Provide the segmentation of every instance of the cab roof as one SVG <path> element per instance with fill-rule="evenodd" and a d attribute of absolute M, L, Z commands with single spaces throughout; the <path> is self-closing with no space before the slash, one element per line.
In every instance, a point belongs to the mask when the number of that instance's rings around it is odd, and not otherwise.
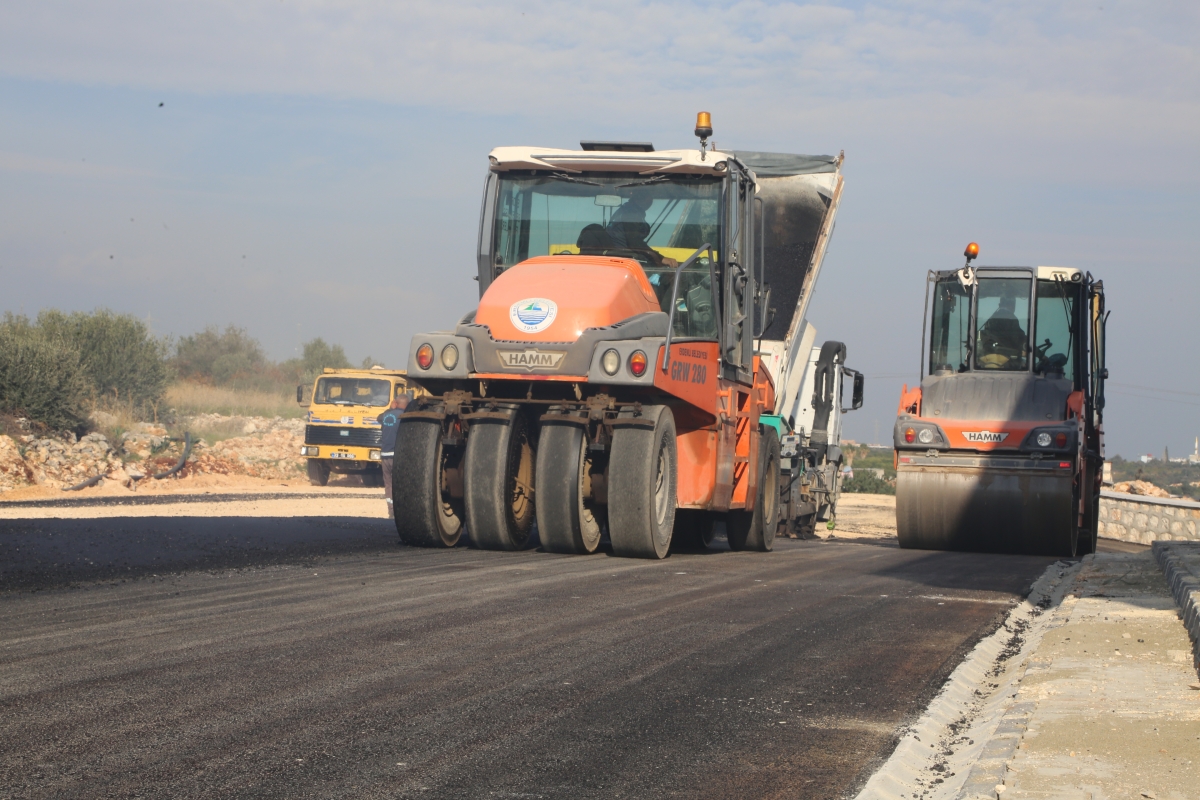
<path fill-rule="evenodd" d="M 395 377 L 406 378 L 407 374 L 406 370 L 391 370 L 380 368 L 363 369 L 343 368 L 327 368 L 322 371 L 322 376 L 328 376 L 333 375 L 337 376 L 344 375 L 350 377 L 378 377 L 382 378 Z"/>

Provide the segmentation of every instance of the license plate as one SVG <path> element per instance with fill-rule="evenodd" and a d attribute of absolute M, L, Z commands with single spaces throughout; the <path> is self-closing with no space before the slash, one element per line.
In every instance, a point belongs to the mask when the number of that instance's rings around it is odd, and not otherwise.
<path fill-rule="evenodd" d="M 350 459 L 352 460 L 356 458 L 356 455 L 352 453 L 336 452 L 330 453 L 330 458 L 335 459 Z"/>

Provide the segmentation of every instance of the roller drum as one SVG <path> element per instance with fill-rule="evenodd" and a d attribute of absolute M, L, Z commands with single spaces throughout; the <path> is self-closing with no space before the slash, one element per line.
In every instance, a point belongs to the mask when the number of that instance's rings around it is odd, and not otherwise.
<path fill-rule="evenodd" d="M 897 472 L 896 515 L 900 546 L 904 548 L 1066 556 L 1075 556 L 1076 535 L 1072 512 L 1073 476 L 1070 470 L 1025 470 L 1019 469 L 921 466 L 902 467 Z"/>

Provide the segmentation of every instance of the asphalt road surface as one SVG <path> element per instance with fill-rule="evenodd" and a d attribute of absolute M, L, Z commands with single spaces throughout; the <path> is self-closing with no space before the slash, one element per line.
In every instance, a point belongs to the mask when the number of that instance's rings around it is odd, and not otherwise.
<path fill-rule="evenodd" d="M 915 719 L 973 643 L 991 630 L 1052 559 L 905 551 L 879 540 L 778 542 L 775 553 L 677 554 L 662 562 L 522 553 L 417 550 L 399 546 L 387 521 L 355 518 L 186 517 L 0 521 L 0 796 L 7 798 L 259 797 L 304 798 L 832 798 L 850 795 L 891 752 L 901 727 Z"/>

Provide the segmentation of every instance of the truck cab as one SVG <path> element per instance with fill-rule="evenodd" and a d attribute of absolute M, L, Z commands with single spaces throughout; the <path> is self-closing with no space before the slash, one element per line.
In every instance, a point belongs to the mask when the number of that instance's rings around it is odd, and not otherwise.
<path fill-rule="evenodd" d="M 311 386 L 297 385 L 297 403 L 308 401 L 304 441 L 299 454 L 306 459 L 307 474 L 312 485 L 325 486 L 331 473 L 359 474 L 367 487 L 383 486 L 380 443 L 382 429 L 377 417 L 391 404 L 393 399 L 409 390 L 406 372 L 373 368 L 368 370 L 326 368 Z"/>

